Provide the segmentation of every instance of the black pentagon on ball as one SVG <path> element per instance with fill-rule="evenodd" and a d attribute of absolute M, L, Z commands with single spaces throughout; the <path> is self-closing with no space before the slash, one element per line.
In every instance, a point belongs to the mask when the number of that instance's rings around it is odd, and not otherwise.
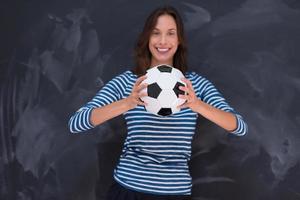
<path fill-rule="evenodd" d="M 162 65 L 157 67 L 160 72 L 166 72 L 171 73 L 172 69 L 172 67 L 166 65 Z"/>
<path fill-rule="evenodd" d="M 177 82 L 174 87 L 173 90 L 175 93 L 177 97 L 178 98 L 179 98 L 179 94 L 183 95 L 186 93 L 178 88 L 181 86 L 184 86 L 184 84 L 180 82 Z"/>
<path fill-rule="evenodd" d="M 153 83 L 147 86 L 147 92 L 149 97 L 156 98 L 158 97 L 162 90 L 157 83 Z"/>
<path fill-rule="evenodd" d="M 171 108 L 161 108 L 157 114 L 163 116 L 167 116 L 172 114 L 172 112 Z"/>

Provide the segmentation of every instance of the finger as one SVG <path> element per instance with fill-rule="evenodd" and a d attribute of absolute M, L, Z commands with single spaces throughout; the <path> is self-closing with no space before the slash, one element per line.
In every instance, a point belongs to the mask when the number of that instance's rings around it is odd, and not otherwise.
<path fill-rule="evenodd" d="M 145 102 L 138 102 L 138 105 L 145 106 L 149 105 Z"/>
<path fill-rule="evenodd" d="M 132 89 L 132 93 L 131 91 L 132 94 L 137 93 L 138 93 L 147 87 L 149 85 L 147 83 L 141 84 L 137 86 L 136 84 Z"/>
<path fill-rule="evenodd" d="M 144 75 L 140 77 L 136 80 L 135 85 L 141 85 L 139 84 L 147 78 L 147 77 L 148 76 Z"/>
<path fill-rule="evenodd" d="M 185 103 L 176 107 L 179 109 L 182 109 L 188 107 L 188 103 Z"/>
<path fill-rule="evenodd" d="M 136 91 L 137 89 L 137 91 L 141 90 L 137 87 L 142 84 L 140 83 L 143 81 L 147 78 L 144 74 L 144 76 L 142 76 L 136 80 L 136 81 L 132 89 L 132 91 Z"/>
<path fill-rule="evenodd" d="M 186 87 L 180 86 L 179 89 L 185 92 L 185 96 L 186 95 L 190 98 L 192 98 L 196 96 L 194 90 Z"/>
<path fill-rule="evenodd" d="M 143 106 L 147 106 L 148 104 L 140 99 L 139 100 L 138 99 L 136 103 L 139 105 Z"/>
<path fill-rule="evenodd" d="M 186 88 L 185 86 L 182 90 L 186 92 L 187 94 L 192 96 L 192 97 L 196 96 L 195 93 L 195 92 L 191 83 L 189 80 L 186 80 L 186 85 L 187 83 Z M 178 88 L 181 89 L 182 85 L 181 87 Z M 188 88 L 185 90 L 183 89 Z"/>
<path fill-rule="evenodd" d="M 147 93 L 143 92 L 145 93 L 139 93 L 139 98 L 148 96 Z"/>
<path fill-rule="evenodd" d="M 137 86 L 137 91 L 140 91 L 146 88 L 148 85 L 147 83 L 144 83 Z"/>
<path fill-rule="evenodd" d="M 188 80 L 184 78 L 180 79 L 186 84 L 184 86 L 180 86 L 179 89 L 184 90 L 182 91 L 188 92 L 189 86 L 187 81 Z M 186 89 L 186 90 L 185 91 L 185 89 Z"/>
<path fill-rule="evenodd" d="M 192 84 L 190 80 L 186 79 L 186 82 L 188 86 L 191 90 L 194 90 Z"/>
<path fill-rule="evenodd" d="M 179 89 L 185 92 L 188 92 L 190 90 L 188 88 L 183 86 L 179 86 Z"/>
<path fill-rule="evenodd" d="M 181 80 L 185 83 L 187 83 L 187 79 L 185 78 L 181 78 Z"/>
<path fill-rule="evenodd" d="M 186 83 L 188 88 L 193 88 L 191 81 L 185 78 L 181 78 L 182 81 Z"/>
<path fill-rule="evenodd" d="M 179 94 L 179 98 L 183 99 L 187 101 L 189 100 L 189 99 L 188 95 L 183 95 Z"/>

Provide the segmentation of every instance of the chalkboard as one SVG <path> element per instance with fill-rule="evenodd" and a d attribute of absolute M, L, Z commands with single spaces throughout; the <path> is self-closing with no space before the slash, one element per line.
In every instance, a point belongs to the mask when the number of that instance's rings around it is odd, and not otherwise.
<path fill-rule="evenodd" d="M 232 107 L 243 116 L 249 127 L 249 133 L 242 137 L 233 136 L 200 116 L 198 120 L 192 147 L 192 157 L 189 163 L 193 182 L 192 199 L 211 200 L 300 199 L 300 138 L 299 134 L 300 120 L 300 55 L 300 1 L 290 0 L 234 0 L 220 1 L 216 0 L 150 1 L 141 0 L 137 1 L 40 1 L 34 0 L 22 2 L 10 1 L 1 3 L 1 38 L 0 71 L 0 129 L 1 133 L 0 170 L 0 198 L 6 200 L 69 200 L 86 199 L 90 200 L 103 199 L 112 181 L 112 173 L 120 155 L 126 132 L 125 121 L 121 115 L 89 131 L 79 134 L 69 133 L 68 122 L 71 115 L 95 95 L 108 80 L 133 67 L 133 48 L 147 16 L 155 7 L 169 4 L 177 8 L 184 19 L 188 44 L 189 70 L 199 73 L 214 83 Z"/>

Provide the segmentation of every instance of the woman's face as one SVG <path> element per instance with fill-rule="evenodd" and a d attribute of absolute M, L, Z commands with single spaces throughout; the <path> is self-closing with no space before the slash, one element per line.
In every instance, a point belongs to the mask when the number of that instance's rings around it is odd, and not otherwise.
<path fill-rule="evenodd" d="M 172 66 L 173 64 L 173 58 L 178 46 L 178 40 L 177 29 L 175 21 L 173 17 L 169 15 L 162 15 L 158 18 L 157 23 L 152 32 L 149 39 L 149 49 L 152 55 L 151 58 L 151 66 L 155 66 L 161 64 L 167 64 Z"/>

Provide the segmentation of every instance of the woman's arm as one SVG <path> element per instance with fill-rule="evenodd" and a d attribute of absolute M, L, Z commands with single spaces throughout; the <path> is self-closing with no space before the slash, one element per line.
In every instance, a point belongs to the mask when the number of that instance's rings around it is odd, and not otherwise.
<path fill-rule="evenodd" d="M 239 136 L 245 135 L 248 130 L 247 125 L 244 121 L 241 115 L 237 114 L 227 103 L 223 97 L 211 83 L 207 81 L 201 82 L 207 84 L 200 84 L 205 88 L 202 94 L 202 100 L 199 98 L 197 96 L 192 85 L 191 81 L 187 79 L 182 80 L 186 83 L 186 87 L 180 87 L 181 90 L 185 91 L 188 95 L 180 95 L 179 97 L 187 100 L 185 104 L 181 106 L 181 108 L 188 107 L 214 123 L 228 131 Z"/>
<path fill-rule="evenodd" d="M 122 100 L 117 101 L 102 107 L 95 108 L 92 110 L 90 118 L 90 122 L 92 125 L 94 127 L 101 124 L 106 121 L 115 117 L 116 117 L 129 110 L 129 108 L 126 102 L 126 99 L 122 99 Z"/>
<path fill-rule="evenodd" d="M 197 99 L 196 103 L 196 107 L 194 111 L 200 114 L 204 117 L 213 122 L 219 126 L 223 128 L 229 132 L 231 132 L 237 129 L 237 120 L 234 114 L 229 112 L 224 111 L 214 107 L 204 102 L 199 99 Z"/>
<path fill-rule="evenodd" d="M 140 94 L 140 91 L 146 87 L 146 84 L 141 84 L 141 82 L 147 77 L 143 76 L 138 79 L 133 87 L 131 94 L 126 98 L 122 99 L 122 91 L 124 91 L 126 86 L 124 83 L 127 81 L 121 78 L 123 77 L 121 76 L 115 78 L 106 84 L 97 94 L 93 99 L 80 109 L 70 118 L 69 123 L 69 128 L 71 133 L 77 133 L 85 131 L 93 128 L 98 125 L 123 113 L 139 105 L 146 105 L 139 98 L 147 94 Z"/>
<path fill-rule="evenodd" d="M 142 97 L 147 95 L 145 94 L 141 94 L 140 91 L 144 89 L 147 85 L 148 84 L 142 84 L 141 86 L 141 82 L 147 77 L 143 76 L 138 79 L 133 87 L 132 91 L 129 97 L 123 99 L 112 103 L 103 107 L 100 107 L 93 109 L 91 115 L 90 120 L 92 125 L 95 126 L 99 125 L 106 121 L 115 117 L 129 110 L 134 108 L 138 105 L 143 105 L 147 104 L 143 102 L 139 99 Z"/>

